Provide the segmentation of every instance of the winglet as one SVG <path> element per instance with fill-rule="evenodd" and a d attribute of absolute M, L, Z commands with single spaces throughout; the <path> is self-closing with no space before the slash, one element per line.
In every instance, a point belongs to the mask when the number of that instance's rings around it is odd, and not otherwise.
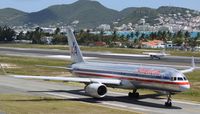
<path fill-rule="evenodd" d="M 194 68 L 196 68 L 195 61 L 194 57 L 192 57 L 192 68 L 196 69 Z"/>
<path fill-rule="evenodd" d="M 7 75 L 7 73 L 1 63 L 0 65 L 1 70 L 2 69 L 4 75 Z"/>
<path fill-rule="evenodd" d="M 161 49 L 161 54 L 166 54 L 165 51 L 165 47 L 162 51 Z"/>
<path fill-rule="evenodd" d="M 181 70 L 182 73 L 188 73 L 194 71 L 196 69 L 197 69 L 195 65 L 195 61 L 193 56 L 192 58 L 192 62 L 191 65 L 192 65 L 189 69 Z"/>

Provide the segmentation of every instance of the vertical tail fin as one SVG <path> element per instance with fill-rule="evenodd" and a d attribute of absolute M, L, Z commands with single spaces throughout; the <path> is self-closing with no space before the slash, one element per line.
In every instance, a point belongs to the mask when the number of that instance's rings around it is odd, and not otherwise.
<path fill-rule="evenodd" d="M 71 58 L 74 63 L 84 62 L 84 60 L 81 52 L 75 37 L 73 31 L 71 27 L 67 27 L 67 35 L 68 41 L 70 52 Z"/>

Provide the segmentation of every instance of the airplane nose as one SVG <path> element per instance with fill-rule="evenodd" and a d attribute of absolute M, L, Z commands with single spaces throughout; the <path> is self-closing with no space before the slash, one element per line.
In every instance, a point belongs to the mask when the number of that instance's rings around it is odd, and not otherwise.
<path fill-rule="evenodd" d="M 190 84 L 186 84 L 188 85 L 181 85 L 180 88 L 181 91 L 185 91 L 189 89 L 190 89 Z"/>

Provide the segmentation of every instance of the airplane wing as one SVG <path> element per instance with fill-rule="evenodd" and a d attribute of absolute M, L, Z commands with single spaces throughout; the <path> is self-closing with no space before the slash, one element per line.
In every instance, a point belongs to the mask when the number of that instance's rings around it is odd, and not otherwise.
<path fill-rule="evenodd" d="M 95 78 L 87 78 L 71 77 L 58 77 L 42 76 L 33 76 L 17 75 L 10 75 L 16 78 L 29 79 L 36 79 L 47 80 L 62 81 L 73 82 L 88 83 L 99 83 L 106 84 L 115 85 L 119 85 L 121 84 L 121 80 L 116 79 L 112 79 L 100 78 L 101 79 L 97 78 L 99 79 Z"/>

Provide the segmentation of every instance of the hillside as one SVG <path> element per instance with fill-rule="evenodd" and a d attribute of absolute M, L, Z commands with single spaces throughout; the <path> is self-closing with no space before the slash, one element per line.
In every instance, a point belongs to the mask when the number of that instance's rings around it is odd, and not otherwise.
<path fill-rule="evenodd" d="M 155 19 L 160 15 L 176 14 L 179 13 L 185 14 L 186 11 L 191 12 L 192 16 L 196 16 L 199 15 L 193 10 L 188 9 L 184 8 L 174 7 L 164 6 L 157 9 L 155 9 L 144 7 L 139 8 L 133 7 L 127 8 L 121 11 L 118 11 L 104 7 L 103 5 L 96 1 L 84 0 L 80 0 L 76 2 L 71 4 L 56 5 L 52 6 L 51 6 L 38 12 L 28 13 L 13 9 L 9 8 L 4 9 L 0 9 L 0 25 L 15 25 L 32 24 L 36 24 L 44 26 L 53 25 L 67 25 L 71 23 L 76 20 L 80 21 L 79 22 L 78 27 L 83 28 L 87 27 L 92 28 L 93 28 L 101 24 L 110 24 L 114 21 L 120 19 L 120 24 L 132 22 L 133 24 L 138 22 L 141 18 L 146 18 L 146 22 L 147 22 L 151 24 L 157 23 Z"/>
<path fill-rule="evenodd" d="M 58 23 L 69 24 L 75 20 L 79 20 L 80 22 L 79 26 L 82 27 L 93 27 L 103 23 L 110 23 L 117 18 L 119 14 L 118 13 L 117 11 L 110 9 L 107 8 L 100 4 L 99 2 L 93 1 L 79 0 L 81 1 L 76 2 L 72 4 L 66 5 L 58 5 L 52 6 L 48 8 L 38 12 L 28 14 L 28 18 L 27 18 L 26 22 L 48 25 L 49 24 L 54 24 Z"/>
<path fill-rule="evenodd" d="M 14 9 L 10 8 L 6 8 L 4 9 L 0 9 L 0 25 L 4 25 L 17 24 L 23 24 L 24 18 L 27 13 Z"/>
<path fill-rule="evenodd" d="M 129 23 L 129 22 L 133 23 L 137 23 L 139 19 L 140 20 L 142 18 L 147 17 L 147 23 L 151 23 L 152 24 L 154 23 L 154 19 L 158 16 L 159 12 L 158 13 L 156 9 L 155 9 L 144 7 L 140 7 L 142 8 L 132 8 L 126 9 L 122 11 L 122 15 L 126 16 L 121 20 L 121 23 Z"/>

